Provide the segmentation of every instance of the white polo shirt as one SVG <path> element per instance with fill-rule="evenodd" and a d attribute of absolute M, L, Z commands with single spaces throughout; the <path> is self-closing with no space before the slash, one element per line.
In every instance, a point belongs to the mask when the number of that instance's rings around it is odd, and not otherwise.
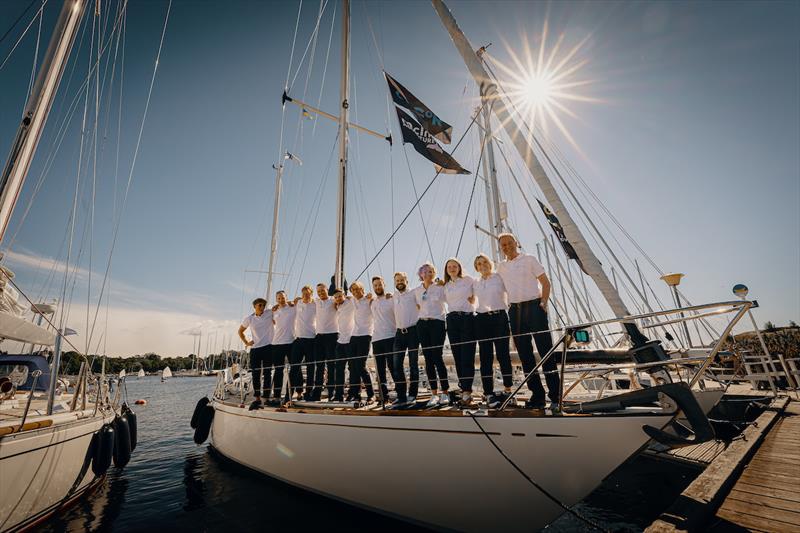
<path fill-rule="evenodd" d="M 507 309 L 507 296 L 505 286 L 500 275 L 496 273 L 492 273 L 488 278 L 481 277 L 475 280 L 474 287 L 474 292 L 478 300 L 477 305 L 477 312 L 480 313 Z"/>
<path fill-rule="evenodd" d="M 329 297 L 327 300 L 315 299 L 316 311 L 315 322 L 317 334 L 322 334 L 337 333 L 338 329 L 337 325 L 336 312 L 333 299 Z"/>
<path fill-rule="evenodd" d="M 287 305 L 284 307 L 280 307 L 273 312 L 275 323 L 275 332 L 273 340 L 273 345 L 278 345 L 291 344 L 295 338 L 294 333 L 295 319 L 296 311 L 294 307 Z"/>
<path fill-rule="evenodd" d="M 417 324 L 419 317 L 419 312 L 417 306 L 416 295 L 415 290 L 407 290 L 404 292 L 396 291 L 393 296 L 395 320 L 397 329 L 406 329 Z"/>
<path fill-rule="evenodd" d="M 541 294 L 539 283 L 537 278 L 545 272 L 544 268 L 538 260 L 533 256 L 528 254 L 521 253 L 511 261 L 506 260 L 498 264 L 498 272 L 501 277 L 506 289 L 509 303 L 519 303 L 540 298 Z"/>
<path fill-rule="evenodd" d="M 414 290 L 417 304 L 419 305 L 419 319 L 435 319 L 444 321 L 446 316 L 446 297 L 444 287 L 434 283 L 426 289 L 422 284 Z"/>
<path fill-rule="evenodd" d="M 397 328 L 395 320 L 394 305 L 392 299 L 388 299 L 384 296 L 379 296 L 372 300 L 371 305 L 371 309 L 374 325 L 374 329 L 372 341 L 374 342 L 394 337 Z"/>
<path fill-rule="evenodd" d="M 353 333 L 355 313 L 355 306 L 352 298 L 345 300 L 339 307 L 337 311 L 338 336 L 337 343 L 340 344 L 348 344 Z"/>
<path fill-rule="evenodd" d="M 254 313 L 247 316 L 241 321 L 241 326 L 250 330 L 251 339 L 254 343 L 252 348 L 258 348 L 266 346 L 272 343 L 274 334 L 273 314 L 270 309 L 265 309 L 261 316 L 256 316 Z"/>
<path fill-rule="evenodd" d="M 365 296 L 357 300 L 354 296 L 352 301 L 353 301 L 355 308 L 354 325 L 352 333 L 352 336 L 371 336 L 373 333 L 373 319 L 370 306 L 370 302 Z"/>
<path fill-rule="evenodd" d="M 446 297 L 446 301 L 449 312 L 475 312 L 475 305 L 469 302 L 468 298 L 474 295 L 474 287 L 475 279 L 467 275 L 462 276 L 464 277 L 452 279 L 445 284 L 444 289 Z"/>
<path fill-rule="evenodd" d="M 296 313 L 295 322 L 295 336 L 298 338 L 306 338 L 304 339 L 314 338 L 316 334 L 315 320 L 316 314 L 316 305 L 314 301 L 306 303 L 301 300 L 295 304 Z"/>

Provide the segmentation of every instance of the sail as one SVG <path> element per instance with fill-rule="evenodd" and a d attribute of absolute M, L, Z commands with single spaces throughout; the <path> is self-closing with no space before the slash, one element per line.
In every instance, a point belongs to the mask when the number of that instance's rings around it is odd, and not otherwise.
<path fill-rule="evenodd" d="M 167 365 L 162 372 L 162 378 L 170 378 L 172 377 L 172 373 L 169 367 Z"/>
<path fill-rule="evenodd" d="M 126 377 L 126 370 L 124 369 L 119 372 L 119 378 L 121 379 Z"/>
<path fill-rule="evenodd" d="M 145 372 L 142 367 L 142 369 L 139 370 L 137 376 L 140 377 L 145 377 Z"/>

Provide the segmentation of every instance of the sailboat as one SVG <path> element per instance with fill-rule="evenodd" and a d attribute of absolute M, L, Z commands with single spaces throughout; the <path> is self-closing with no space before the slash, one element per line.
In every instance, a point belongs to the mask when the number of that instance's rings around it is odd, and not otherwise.
<path fill-rule="evenodd" d="M 141 378 L 146 376 L 146 374 L 143 368 L 140 368 L 140 369 L 137 374 L 137 378 Z"/>
<path fill-rule="evenodd" d="M 520 527 L 535 531 L 547 525 L 587 495 L 615 469 L 654 439 L 666 446 L 682 446 L 714 438 L 712 429 L 687 385 L 671 381 L 663 367 L 668 359 L 659 341 L 649 341 L 638 328 L 644 320 L 671 320 L 683 309 L 640 314 L 630 313 L 570 216 L 525 137 L 520 135 L 504 104 L 500 87 L 490 80 L 474 50 L 441 0 L 433 0 L 434 8 L 480 88 L 483 99 L 506 129 L 521 157 L 564 226 L 566 234 L 615 316 L 608 320 L 566 325 L 553 350 L 542 358 L 559 357 L 562 378 L 575 341 L 586 337 L 593 327 L 618 323 L 633 343 L 625 356 L 651 368 L 651 373 L 662 381 L 649 388 L 573 404 L 563 403 L 561 412 L 519 408 L 512 394 L 500 408 L 475 410 L 450 407 L 428 410 L 407 409 L 387 410 L 372 406 L 295 402 L 281 407 L 247 410 L 244 385 L 234 388 L 220 380 L 210 399 L 201 399 L 193 423 L 196 443 L 204 442 L 210 428 L 211 446 L 220 454 L 248 468 L 315 493 L 427 527 L 450 530 L 479 531 Z M 339 125 L 339 178 L 334 285 L 341 287 L 344 277 L 345 204 L 348 157 L 349 103 L 350 1 L 342 0 L 342 67 L 339 101 Z M 727 302 L 696 307 L 695 312 L 727 305 L 735 315 L 724 333 L 729 332 L 751 303 Z M 676 436 L 663 430 L 679 415 L 685 417 L 695 437 Z M 700 370 L 704 371 L 721 346 L 720 340 L 701 357 Z M 275 253 L 275 216 L 270 264 Z M 280 191 L 280 166 L 275 191 Z M 284 92 L 283 102 L 294 101 Z"/>
<path fill-rule="evenodd" d="M 4 341 L 17 341 L 31 347 L 28 354 L 0 354 L 0 517 L 0 531 L 15 531 L 33 528 L 42 521 L 89 492 L 102 481 L 110 465 L 116 427 L 129 427 L 127 415 L 109 396 L 109 381 L 104 374 L 93 376 L 88 360 L 84 357 L 76 380 L 71 384 L 60 375 L 62 345 L 74 331 L 63 325 L 54 325 L 55 305 L 30 303 L 35 323 L 25 318 L 28 308 L 20 303 L 19 296 L 29 299 L 13 280 L 13 272 L 1 266 L 0 338 Z M 10 154 L 0 177 L 0 239 L 4 236 L 37 147 L 88 2 L 84 0 L 69 0 L 64 2 L 46 53 L 41 64 Z"/>
<path fill-rule="evenodd" d="M 171 369 L 167 366 L 163 369 L 162 374 L 161 381 L 164 382 L 173 376 Z"/>

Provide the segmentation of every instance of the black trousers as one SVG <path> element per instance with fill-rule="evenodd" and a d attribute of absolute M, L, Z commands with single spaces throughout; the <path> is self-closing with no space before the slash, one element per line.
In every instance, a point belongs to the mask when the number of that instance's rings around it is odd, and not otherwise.
<path fill-rule="evenodd" d="M 259 348 L 252 348 L 250 352 L 250 365 L 252 376 L 252 385 L 255 397 L 262 397 L 269 398 L 272 387 L 272 371 L 273 363 L 272 358 L 271 345 L 267 345 Z M 264 385 L 262 386 L 262 377 Z"/>
<path fill-rule="evenodd" d="M 476 350 L 475 331 L 475 317 L 473 313 L 452 312 L 447 314 L 447 331 L 456 366 L 461 391 L 472 391 L 475 372 L 475 354 Z"/>
<path fill-rule="evenodd" d="M 329 395 L 330 398 L 333 393 L 334 367 L 335 367 L 334 360 L 336 356 L 336 350 L 338 333 L 333 333 L 317 334 L 315 338 L 315 358 L 314 387 L 312 395 L 316 400 L 320 400 L 323 384 L 325 381 L 325 372 L 327 367 L 328 376 L 327 380 Z"/>
<path fill-rule="evenodd" d="M 535 342 L 537 350 L 542 358 L 553 348 L 553 342 L 549 327 L 548 314 L 540 307 L 541 299 L 511 304 L 509 311 L 510 327 L 516 347 L 526 375 L 535 367 L 535 361 L 531 336 Z M 557 369 L 556 357 L 551 357 L 541 366 L 544 370 L 550 400 L 556 402 L 560 400 L 560 379 Z M 532 393 L 532 399 L 536 401 L 543 401 L 545 397 L 545 392 L 538 373 L 530 378 L 527 384 Z M 532 333 L 537 331 L 542 333 Z"/>
<path fill-rule="evenodd" d="M 446 334 L 445 321 L 432 319 L 434 320 L 420 320 L 417 324 L 419 338 L 425 360 L 425 368 L 431 390 L 439 390 L 441 385 L 441 391 L 449 391 L 449 384 L 446 367 L 443 360 L 443 346 Z"/>
<path fill-rule="evenodd" d="M 387 367 L 392 374 L 393 362 L 392 352 L 394 345 L 394 337 L 391 337 L 372 342 L 372 349 L 375 360 L 379 384 L 382 395 L 382 401 L 385 402 L 388 397 L 387 374 Z"/>
<path fill-rule="evenodd" d="M 329 399 L 340 402 L 344 400 L 345 369 L 347 360 L 352 356 L 351 343 L 343 344 L 337 342 L 336 347 L 335 359 L 331 362 L 333 369 L 333 380 L 331 384 L 331 375 L 329 371 L 327 385 L 329 392 Z"/>
<path fill-rule="evenodd" d="M 492 394 L 494 387 L 494 370 L 493 361 L 495 356 L 500 366 L 504 387 L 512 387 L 512 367 L 510 359 L 510 335 L 508 313 L 504 310 L 483 313 L 478 313 L 475 320 L 479 351 L 481 377 L 484 394 Z"/>
<path fill-rule="evenodd" d="M 281 394 L 283 383 L 285 368 L 286 363 L 291 361 L 291 356 L 293 343 L 286 344 L 282 344 L 272 345 L 273 371 L 274 371 L 273 380 L 273 393 L 274 397 L 279 399 Z M 290 387 L 291 385 L 291 378 L 290 380 Z"/>
<path fill-rule="evenodd" d="M 302 392 L 304 385 L 301 364 L 305 362 L 306 370 L 306 380 L 309 390 L 313 387 L 316 366 L 315 349 L 315 338 L 296 338 L 293 344 L 290 361 L 291 365 L 289 375 L 290 383 L 292 392 Z"/>
<path fill-rule="evenodd" d="M 370 346 L 371 336 L 365 335 L 363 336 L 354 336 L 350 338 L 351 354 L 351 359 L 348 360 L 349 386 L 348 397 L 360 398 L 361 383 L 364 383 L 369 397 L 373 396 L 374 392 L 369 374 L 366 368 L 366 364 Z"/>
<path fill-rule="evenodd" d="M 408 385 L 408 395 L 416 397 L 418 393 L 419 381 L 419 368 L 418 364 L 419 352 L 419 341 L 417 324 L 406 329 L 398 329 L 395 336 L 393 350 L 393 360 L 390 368 L 395 385 L 398 401 L 403 402 L 407 401 L 407 386 L 404 367 L 406 353 L 408 351 L 410 375 L 410 382 Z"/>

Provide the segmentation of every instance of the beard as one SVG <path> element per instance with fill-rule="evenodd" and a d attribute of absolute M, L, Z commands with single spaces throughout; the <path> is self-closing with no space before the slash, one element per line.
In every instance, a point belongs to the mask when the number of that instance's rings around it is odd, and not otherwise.
<path fill-rule="evenodd" d="M 406 288 L 406 284 L 401 282 L 396 284 L 396 289 L 400 291 L 404 291 Z"/>
<path fill-rule="evenodd" d="M 375 288 L 374 291 L 377 296 L 383 296 L 384 294 L 384 289 L 382 288 Z"/>

